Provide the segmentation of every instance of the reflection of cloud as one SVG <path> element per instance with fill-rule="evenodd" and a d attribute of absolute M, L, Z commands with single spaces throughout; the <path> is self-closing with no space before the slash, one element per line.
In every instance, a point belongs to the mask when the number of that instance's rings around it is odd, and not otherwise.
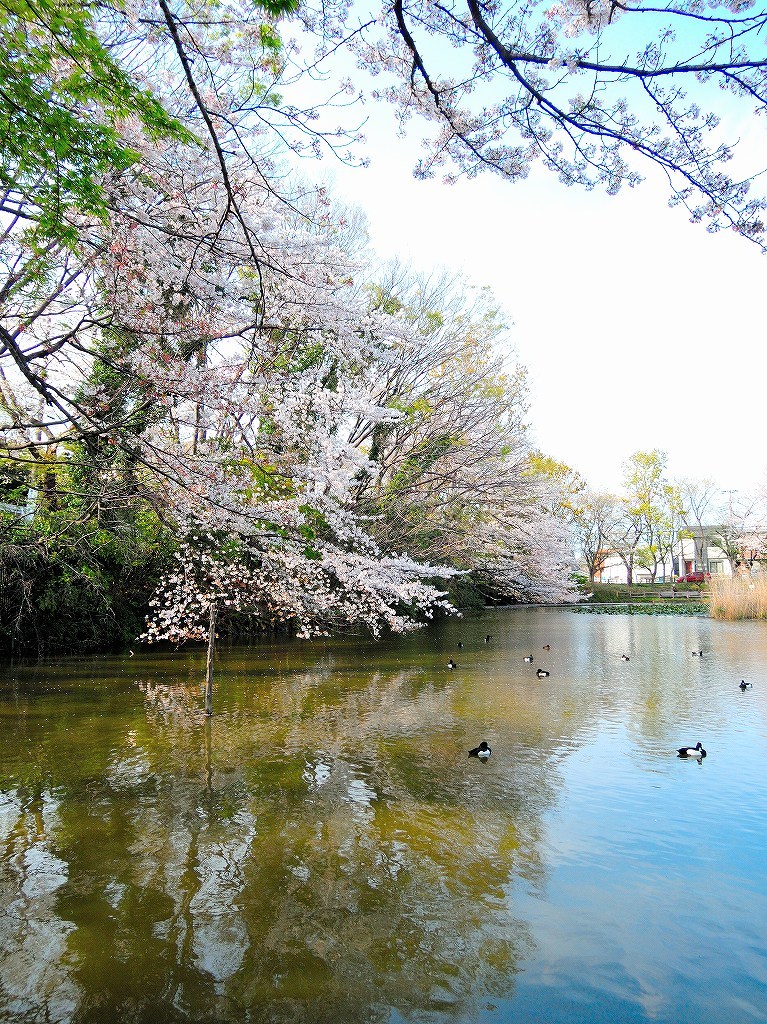
<path fill-rule="evenodd" d="M 315 764 L 307 762 L 302 776 L 309 789 L 318 789 L 322 786 L 329 780 L 331 773 L 331 765 L 319 760 Z"/>
<path fill-rule="evenodd" d="M 249 941 L 242 915 L 246 867 L 251 855 L 251 843 L 256 833 L 253 817 L 241 811 L 232 822 L 234 834 L 209 843 L 202 842 L 198 851 L 196 871 L 200 883 L 189 904 L 189 911 L 194 920 L 193 946 L 195 961 L 199 968 L 220 983 L 232 977 L 241 966 Z"/>
<path fill-rule="evenodd" d="M 376 799 L 376 793 L 363 779 L 357 778 L 351 778 L 347 785 L 347 791 L 346 800 L 351 805 L 354 816 L 359 820 L 368 821 L 372 814 L 371 802 Z"/>
<path fill-rule="evenodd" d="M 58 821 L 58 801 L 47 792 L 32 800 L 18 793 L 9 793 L 0 797 L 0 843 L 6 854 L 0 869 L 3 893 L 0 917 L 0 949 L 2 953 L 2 979 L 0 987 L 4 1003 L 3 1018 L 8 1014 L 17 1019 L 38 1019 L 41 1006 L 46 1008 L 46 1021 L 70 1020 L 83 994 L 71 978 L 66 958 L 67 938 L 76 926 L 56 914 L 55 894 L 67 880 L 67 864 L 50 849 Z"/>
<path fill-rule="evenodd" d="M 131 789 L 142 786 L 153 779 L 151 764 L 145 754 L 138 753 L 133 756 L 124 758 L 116 758 L 110 766 L 105 782 L 112 790 Z"/>

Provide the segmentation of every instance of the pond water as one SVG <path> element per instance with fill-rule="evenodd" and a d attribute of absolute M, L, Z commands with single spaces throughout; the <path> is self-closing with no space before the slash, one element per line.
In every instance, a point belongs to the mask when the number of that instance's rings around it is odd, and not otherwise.
<path fill-rule="evenodd" d="M 202 716 L 203 651 L 161 652 L 5 667 L 0 673 L 0 1021 L 86 1024 L 201 1022 L 388 1024 L 428 1022 L 751 1022 L 767 1018 L 767 625 L 670 616 L 582 615 L 566 610 L 500 609 L 373 645 L 355 639 L 224 648 L 218 660 L 213 720 Z M 701 741 L 708 753 L 702 762 L 677 759 L 676 747 Z M 484 738 L 494 751 L 486 765 L 466 754 Z"/>

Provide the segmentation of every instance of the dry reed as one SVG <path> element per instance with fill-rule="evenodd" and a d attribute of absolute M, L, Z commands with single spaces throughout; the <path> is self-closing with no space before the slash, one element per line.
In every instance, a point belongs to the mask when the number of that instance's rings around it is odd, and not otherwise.
<path fill-rule="evenodd" d="M 730 620 L 743 619 L 767 619 L 767 575 L 750 576 L 722 577 L 716 576 L 711 579 L 709 587 L 710 603 L 710 613 L 713 618 Z"/>

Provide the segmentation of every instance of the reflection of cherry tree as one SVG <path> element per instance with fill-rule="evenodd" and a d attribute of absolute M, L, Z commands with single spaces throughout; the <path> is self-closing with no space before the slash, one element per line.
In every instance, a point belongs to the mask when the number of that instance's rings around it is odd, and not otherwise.
<path fill-rule="evenodd" d="M 276 645 L 269 654 L 233 649 L 227 660 L 226 697 L 212 721 L 193 715 L 200 658 L 159 655 L 141 675 L 142 709 L 127 695 L 126 715 L 104 715 L 57 731 L 50 718 L 34 720 L 30 735 L 49 758 L 45 786 L 68 795 L 47 822 L 47 843 L 61 862 L 62 882 L 44 916 L 45 928 L 60 929 L 66 940 L 54 955 L 80 1014 L 98 993 L 98 1012 L 117 1020 L 131 1013 L 160 1019 L 174 1008 L 198 1019 L 318 1018 L 329 1003 L 340 1022 L 385 1019 L 393 1006 L 402 1016 L 450 1011 L 470 1020 L 484 998 L 508 995 L 532 941 L 524 923 L 515 917 L 509 891 L 518 881 L 541 884 L 542 817 L 557 795 L 551 750 L 540 744 L 540 726 L 560 713 L 545 693 L 534 688 L 535 714 L 512 715 L 511 691 L 483 695 L 500 721 L 516 721 L 514 757 L 504 757 L 502 745 L 489 767 L 467 764 L 462 738 L 467 698 L 451 675 L 415 663 L 404 669 L 360 671 L 364 646 L 335 640 L 309 653 L 299 644 Z M 571 709 L 551 727 L 577 731 L 590 726 L 591 716 L 574 694 Z M 29 946 L 39 955 L 42 932 L 34 934 Z M 5 947 L 19 949 L 20 930 Z"/>
<path fill-rule="evenodd" d="M 197 728 L 202 720 L 196 697 L 196 688 L 178 683 L 166 682 L 150 678 L 138 681 L 139 691 L 143 694 L 147 711 L 151 710 L 161 720 L 167 722 L 173 719 L 174 727 L 190 729 Z"/>

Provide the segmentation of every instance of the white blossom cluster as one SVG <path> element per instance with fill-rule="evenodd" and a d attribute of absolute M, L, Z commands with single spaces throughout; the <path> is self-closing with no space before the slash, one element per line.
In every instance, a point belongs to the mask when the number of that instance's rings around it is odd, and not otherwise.
<path fill-rule="evenodd" d="M 442 594 L 424 579 L 449 573 L 418 564 L 407 558 L 381 557 L 349 551 L 332 544 L 323 544 L 311 559 L 293 543 L 265 544 L 265 538 L 230 537 L 197 531 L 183 540 L 176 554 L 176 566 L 161 583 L 151 602 L 152 609 L 142 641 L 169 640 L 176 643 L 207 639 L 212 604 L 218 612 L 235 612 L 253 615 L 266 627 L 290 626 L 298 637 L 319 636 L 346 626 L 364 628 L 376 637 L 384 626 L 397 633 L 418 627 L 413 612 L 422 620 L 431 618 L 436 610 L 451 611 Z"/>

